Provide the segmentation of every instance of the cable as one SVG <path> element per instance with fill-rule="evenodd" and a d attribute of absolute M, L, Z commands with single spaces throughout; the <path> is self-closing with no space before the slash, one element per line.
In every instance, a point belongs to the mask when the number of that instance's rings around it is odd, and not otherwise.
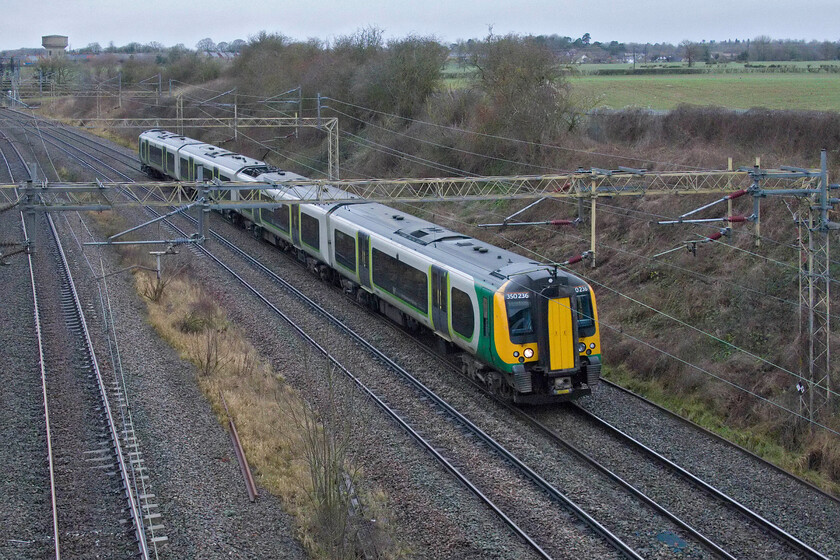
<path fill-rule="evenodd" d="M 517 161 L 474 152 L 450 146 L 446 146 L 432 141 L 412 136 L 406 133 L 388 129 L 382 126 L 366 120 L 361 119 L 333 108 L 331 110 L 346 117 L 364 124 L 367 126 L 376 128 L 426 144 L 436 147 L 450 150 L 487 159 L 545 170 L 556 172 L 557 174 L 570 173 L 572 171 L 565 171 L 552 167 Z"/>
<path fill-rule="evenodd" d="M 581 273 L 576 273 L 584 279 L 634 303 L 652 311 L 664 317 L 735 350 L 743 353 L 757 360 L 803 381 L 809 381 L 802 376 L 757 355 L 746 349 L 737 346 L 716 336 L 668 314 L 593 279 Z M 553 265 L 562 266 L 551 259 L 508 238 L 501 234 L 494 232 L 496 236 L 517 247 L 537 257 L 538 259 Z M 447 217 L 452 221 L 466 225 L 472 225 L 450 215 Z M 818 384 L 815 386 L 822 390 L 826 390 L 839 397 L 840 394 Z M 411 207 L 418 209 L 410 204 L 406 204 Z M 568 270 L 567 266 L 563 268 Z M 693 366 L 702 369 L 698 366 Z"/>
<path fill-rule="evenodd" d="M 513 138 L 467 130 L 447 125 L 443 125 L 402 116 L 373 109 L 358 105 L 331 97 L 324 96 L 320 99 L 328 99 L 352 107 L 373 113 L 401 119 L 407 121 L 455 131 L 460 133 L 467 134 L 528 145 L 584 154 L 590 156 L 594 155 L 617 159 L 649 163 L 666 166 L 696 170 L 709 171 L 710 169 L 706 168 L 674 163 L 675 162 L 660 162 L 660 161 L 610 154 L 535 142 L 522 140 Z"/>

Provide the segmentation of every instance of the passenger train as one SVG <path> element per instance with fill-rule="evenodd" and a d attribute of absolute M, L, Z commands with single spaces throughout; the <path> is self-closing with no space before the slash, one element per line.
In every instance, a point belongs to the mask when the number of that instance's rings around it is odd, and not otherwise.
<path fill-rule="evenodd" d="M 326 196 L 347 201 L 317 204 L 283 204 L 284 200 L 301 198 L 295 186 L 282 187 L 286 181 L 306 181 L 305 177 L 271 167 L 266 163 L 170 132 L 156 129 L 143 132 L 139 138 L 139 154 L 143 171 L 153 177 L 182 181 L 269 182 L 274 186 L 261 192 L 260 198 L 278 202 L 276 209 L 259 208 L 227 213 L 227 217 L 248 227 L 256 236 L 294 253 L 324 279 L 339 283 L 347 293 L 409 329 L 427 328 L 462 363 L 462 371 L 494 392 L 517 403 L 540 404 L 571 400 L 589 394 L 601 375 L 601 350 L 596 302 L 590 286 L 576 276 L 418 218 L 382 204 L 364 201 L 336 188 L 327 186 Z M 233 201 L 239 192 L 230 191 Z"/>

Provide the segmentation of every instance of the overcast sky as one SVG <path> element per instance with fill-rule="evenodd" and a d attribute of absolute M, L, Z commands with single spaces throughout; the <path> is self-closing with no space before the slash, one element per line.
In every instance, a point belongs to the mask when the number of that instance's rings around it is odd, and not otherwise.
<path fill-rule="evenodd" d="M 555 34 L 577 38 L 588 32 L 594 41 L 659 42 L 742 39 L 765 35 L 777 39 L 840 40 L 840 0 L 701 0 L 693 3 L 676 0 L 427 0 L 334 0 L 298 1 L 261 0 L 181 2 L 170 0 L 115 1 L 107 0 L 7 0 L 1 11 L 0 50 L 40 46 L 42 35 L 69 35 L 70 48 L 80 48 L 97 41 L 105 48 L 112 40 L 117 47 L 132 42 L 160 42 L 169 47 L 180 42 L 192 49 L 201 38 L 209 37 L 215 42 L 246 39 L 260 31 L 278 32 L 296 39 L 330 39 L 372 24 L 384 30 L 386 38 L 414 35 L 434 36 L 445 43 L 486 36 L 489 25 L 496 34 Z"/>

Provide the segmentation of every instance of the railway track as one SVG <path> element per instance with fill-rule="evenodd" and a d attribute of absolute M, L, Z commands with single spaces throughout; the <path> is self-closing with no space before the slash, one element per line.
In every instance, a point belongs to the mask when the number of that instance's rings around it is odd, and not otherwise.
<path fill-rule="evenodd" d="M 427 400 L 433 402 L 450 417 L 460 423 L 461 429 L 470 433 L 507 462 L 514 464 L 521 475 L 536 485 L 539 491 L 549 494 L 553 500 L 561 504 L 626 558 L 642 558 L 627 545 L 571 500 L 545 480 L 497 442 L 488 436 L 442 399 L 424 387 L 407 371 L 399 366 L 383 353 L 378 351 L 349 327 L 332 318 L 331 322 L 362 344 L 380 360 L 389 364 L 391 369 L 398 372 L 421 392 Z M 389 416 L 407 431 L 449 471 L 453 474 L 493 511 L 540 556 L 546 558 L 552 557 L 522 528 L 462 473 L 460 469 L 438 451 L 442 443 L 433 444 L 410 425 L 400 413 L 390 406 L 344 366 L 340 361 L 312 338 L 289 317 L 277 308 L 253 286 L 246 281 L 220 259 L 204 248 L 198 249 L 229 272 L 250 291 L 277 313 L 347 375 Z M 218 234 L 212 233 L 216 241 L 223 244 L 253 266 L 260 264 Z M 318 308 L 317 304 L 277 276 L 272 274 L 272 279 L 290 290 L 309 304 Z M 183 230 L 176 230 L 183 238 L 187 236 Z M 48 143 L 57 144 L 54 137 Z M 322 309 L 326 317 L 332 317 Z M 62 149 L 63 153 L 69 154 L 66 149 Z M 123 178 L 127 176 L 118 171 Z M 105 164 L 110 169 L 114 170 L 110 165 Z"/>
<path fill-rule="evenodd" d="M 512 407 L 508 407 L 509 411 L 526 418 L 528 422 L 555 444 L 572 451 L 604 475 L 650 507 L 657 515 L 661 515 L 681 529 L 680 533 L 700 544 L 714 555 L 723 558 L 750 557 L 796 557 L 826 559 L 824 555 L 708 484 L 603 421 L 598 421 L 601 428 L 610 432 L 612 436 L 619 435 L 629 446 L 643 451 L 645 455 L 664 465 L 666 470 L 675 471 L 682 477 L 713 496 L 715 500 L 734 510 L 737 515 L 727 517 L 726 512 L 719 508 L 718 518 L 723 519 L 715 529 L 716 539 L 728 539 L 727 546 L 721 546 L 659 503 L 631 485 L 618 474 L 533 418 Z M 259 269 L 271 279 L 296 295 L 365 347 L 376 359 L 387 362 L 397 372 L 402 369 L 389 358 L 362 338 L 350 327 L 341 323 L 319 305 L 302 294 L 294 287 L 217 233 L 211 230 L 214 241 L 223 245 Z M 400 371 L 401 375 L 407 376 L 422 392 L 423 397 L 439 406 L 451 417 L 463 416 L 449 404 L 444 402 L 409 373 Z M 503 444 L 482 432 L 481 437 L 487 446 L 504 448 Z M 761 531 L 784 545 L 782 547 L 766 542 L 763 549 Z M 538 476 L 544 484 L 543 490 L 550 493 L 553 485 L 532 470 L 528 477 Z M 568 457 L 549 457 L 537 463 L 556 464 L 560 461 L 568 461 Z M 732 529 L 744 521 L 740 516 L 756 526 L 739 530 Z M 505 460 L 518 463 L 516 458 L 506 453 Z M 729 553 L 726 548 L 739 550 L 738 554 Z M 217 264 L 228 268 L 220 259 Z M 481 428 L 469 428 L 473 433 Z M 701 500 L 708 507 L 716 507 Z M 721 525 L 729 528 L 721 532 Z M 185 236 L 184 230 L 179 230 L 180 235 Z"/>
<path fill-rule="evenodd" d="M 704 546 L 708 551 L 721 558 L 751 557 L 750 550 L 743 550 L 742 540 L 760 557 L 780 556 L 825 559 L 825 555 L 720 490 L 576 403 L 548 408 L 541 412 L 530 413 L 490 395 L 481 385 L 465 378 L 475 391 L 482 392 L 513 417 L 527 424 L 534 432 L 548 439 L 549 444 L 568 451 L 591 466 L 599 473 L 678 527 L 680 531 Z M 585 444 L 575 444 L 571 438 L 562 436 L 558 430 L 564 433 L 590 434 L 601 431 L 610 439 L 620 440 L 628 451 L 634 450 L 651 462 L 658 463 L 661 469 L 654 467 L 657 479 L 664 469 L 707 495 L 730 511 L 729 516 L 724 512 L 714 515 L 720 521 L 718 527 L 700 530 L 690 524 L 696 516 L 681 515 L 660 504 L 667 502 L 660 496 L 655 498 L 656 488 L 649 496 L 629 481 L 639 481 L 645 477 L 627 469 L 623 475 L 585 449 L 603 449 L 606 444 L 602 441 L 593 441 L 590 436 Z M 777 550 L 757 550 L 755 539 L 735 535 L 727 536 L 740 518 L 786 546 Z M 459 375 L 459 364 L 442 358 L 434 348 L 362 306 L 356 306 L 373 319 L 387 323 L 391 329 L 418 342 L 430 358 L 451 369 L 452 375 Z M 612 465 L 622 463 L 636 465 L 644 461 L 637 457 L 622 455 L 621 450 L 609 453 Z M 588 426 L 567 423 L 559 428 L 548 427 L 559 417 L 567 419 L 575 413 L 584 419 Z M 570 460 L 564 457 L 550 458 L 542 462 L 554 464 L 561 460 Z M 679 482 L 671 486 L 671 494 L 679 496 Z M 721 542 L 728 539 L 729 545 L 720 545 L 706 535 L 712 535 Z M 709 504 L 700 495 L 698 503 Z M 682 494 L 686 495 L 691 491 L 683 490 Z M 738 550 L 735 555 L 729 550 Z M 829 499 L 837 500 L 826 494 Z"/>
<path fill-rule="evenodd" d="M 785 542 L 787 546 L 794 547 L 787 549 L 786 555 L 790 556 L 791 553 L 801 555 L 802 557 L 821 558 L 825 558 L 821 554 L 806 545 L 794 537 L 790 535 L 785 536 L 784 532 L 776 532 L 776 537 Z M 687 529 L 686 525 L 681 525 L 675 518 L 671 518 L 671 520 L 683 529 L 692 534 L 692 538 L 695 538 L 715 554 L 722 557 L 732 557 L 722 548 L 717 547 L 710 541 L 705 543 L 698 535 Z M 762 530 L 763 530 L 773 534 L 777 528 L 772 523 L 766 522 Z M 741 511 L 740 514 L 753 517 L 753 520 L 762 525 L 762 522 L 746 511 Z M 456 416 L 444 407 L 442 409 L 447 411 L 444 413 L 449 416 Z M 569 441 L 561 444 L 559 440 L 556 440 L 555 443 L 568 447 Z M 549 428 L 544 427 L 543 434 L 554 431 Z M 607 474 L 607 476 L 614 479 L 621 477 L 613 473 L 613 476 Z M 705 488 L 706 491 L 714 493 L 714 488 Z M 424 394 L 424 399 L 431 399 L 432 397 Z M 222 243 L 222 238 L 217 236 L 216 240 Z M 634 444 L 630 446 L 640 449 L 638 445 Z M 668 464 L 658 459 L 656 460 L 663 464 Z M 685 473 L 681 473 L 681 476 L 686 477 Z M 239 250 L 234 248 L 230 248 L 230 250 Z M 717 499 L 721 499 L 719 495 Z M 743 557 L 747 557 L 750 555 L 746 555 Z M 470 432 L 474 434 L 476 432 Z M 752 543 L 748 543 L 750 546 Z"/>
<path fill-rule="evenodd" d="M 696 431 L 725 446 L 736 450 L 750 459 L 761 463 L 796 484 L 804 487 L 826 499 L 836 503 L 840 503 L 840 498 L 829 493 L 811 483 L 772 463 L 767 461 L 754 453 L 714 432 L 705 428 L 690 420 L 638 394 L 607 379 L 601 379 L 603 383 L 612 389 L 633 399 L 641 402 L 660 413 L 691 430 Z"/>
<path fill-rule="evenodd" d="M 135 436 L 127 401 L 117 380 L 108 383 L 97 359 L 81 300 L 52 216 L 46 214 L 41 225 L 51 234 L 42 238 L 49 249 L 28 255 L 40 365 L 53 523 L 52 556 L 134 558 L 156 558 L 156 544 L 167 539 L 155 533 L 154 519 L 159 517 L 149 499 L 155 497 L 147 493 L 145 469 Z M 1 131 L 0 138 L 9 145 L 21 166 L 25 167 L 23 155 Z M 12 181 L 15 176 L 5 150 L 0 150 Z"/>

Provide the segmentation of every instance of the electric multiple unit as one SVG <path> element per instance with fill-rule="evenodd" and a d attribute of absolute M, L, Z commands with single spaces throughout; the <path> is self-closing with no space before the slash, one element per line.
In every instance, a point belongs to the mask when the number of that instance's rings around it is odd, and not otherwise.
<path fill-rule="evenodd" d="M 326 187 L 325 195 L 342 202 L 318 204 L 284 204 L 283 200 L 300 200 L 304 188 L 282 183 L 307 180 L 299 175 L 274 169 L 263 162 L 165 131 L 151 130 L 140 134 L 139 151 L 143 169 L 152 176 L 164 176 L 186 182 L 200 181 L 269 182 L 273 187 L 259 192 L 261 200 L 278 202 L 278 207 L 226 212 L 227 216 L 251 229 L 256 235 L 296 254 L 323 278 L 341 285 L 346 292 L 409 329 L 425 328 L 434 333 L 446 349 L 460 359 L 463 372 L 495 392 L 518 403 L 540 404 L 574 399 L 589 393 L 600 377 L 601 353 L 596 303 L 590 287 L 579 277 L 377 203 L 366 202 L 334 187 Z M 234 190 L 229 193 L 234 201 L 240 195 Z"/>

